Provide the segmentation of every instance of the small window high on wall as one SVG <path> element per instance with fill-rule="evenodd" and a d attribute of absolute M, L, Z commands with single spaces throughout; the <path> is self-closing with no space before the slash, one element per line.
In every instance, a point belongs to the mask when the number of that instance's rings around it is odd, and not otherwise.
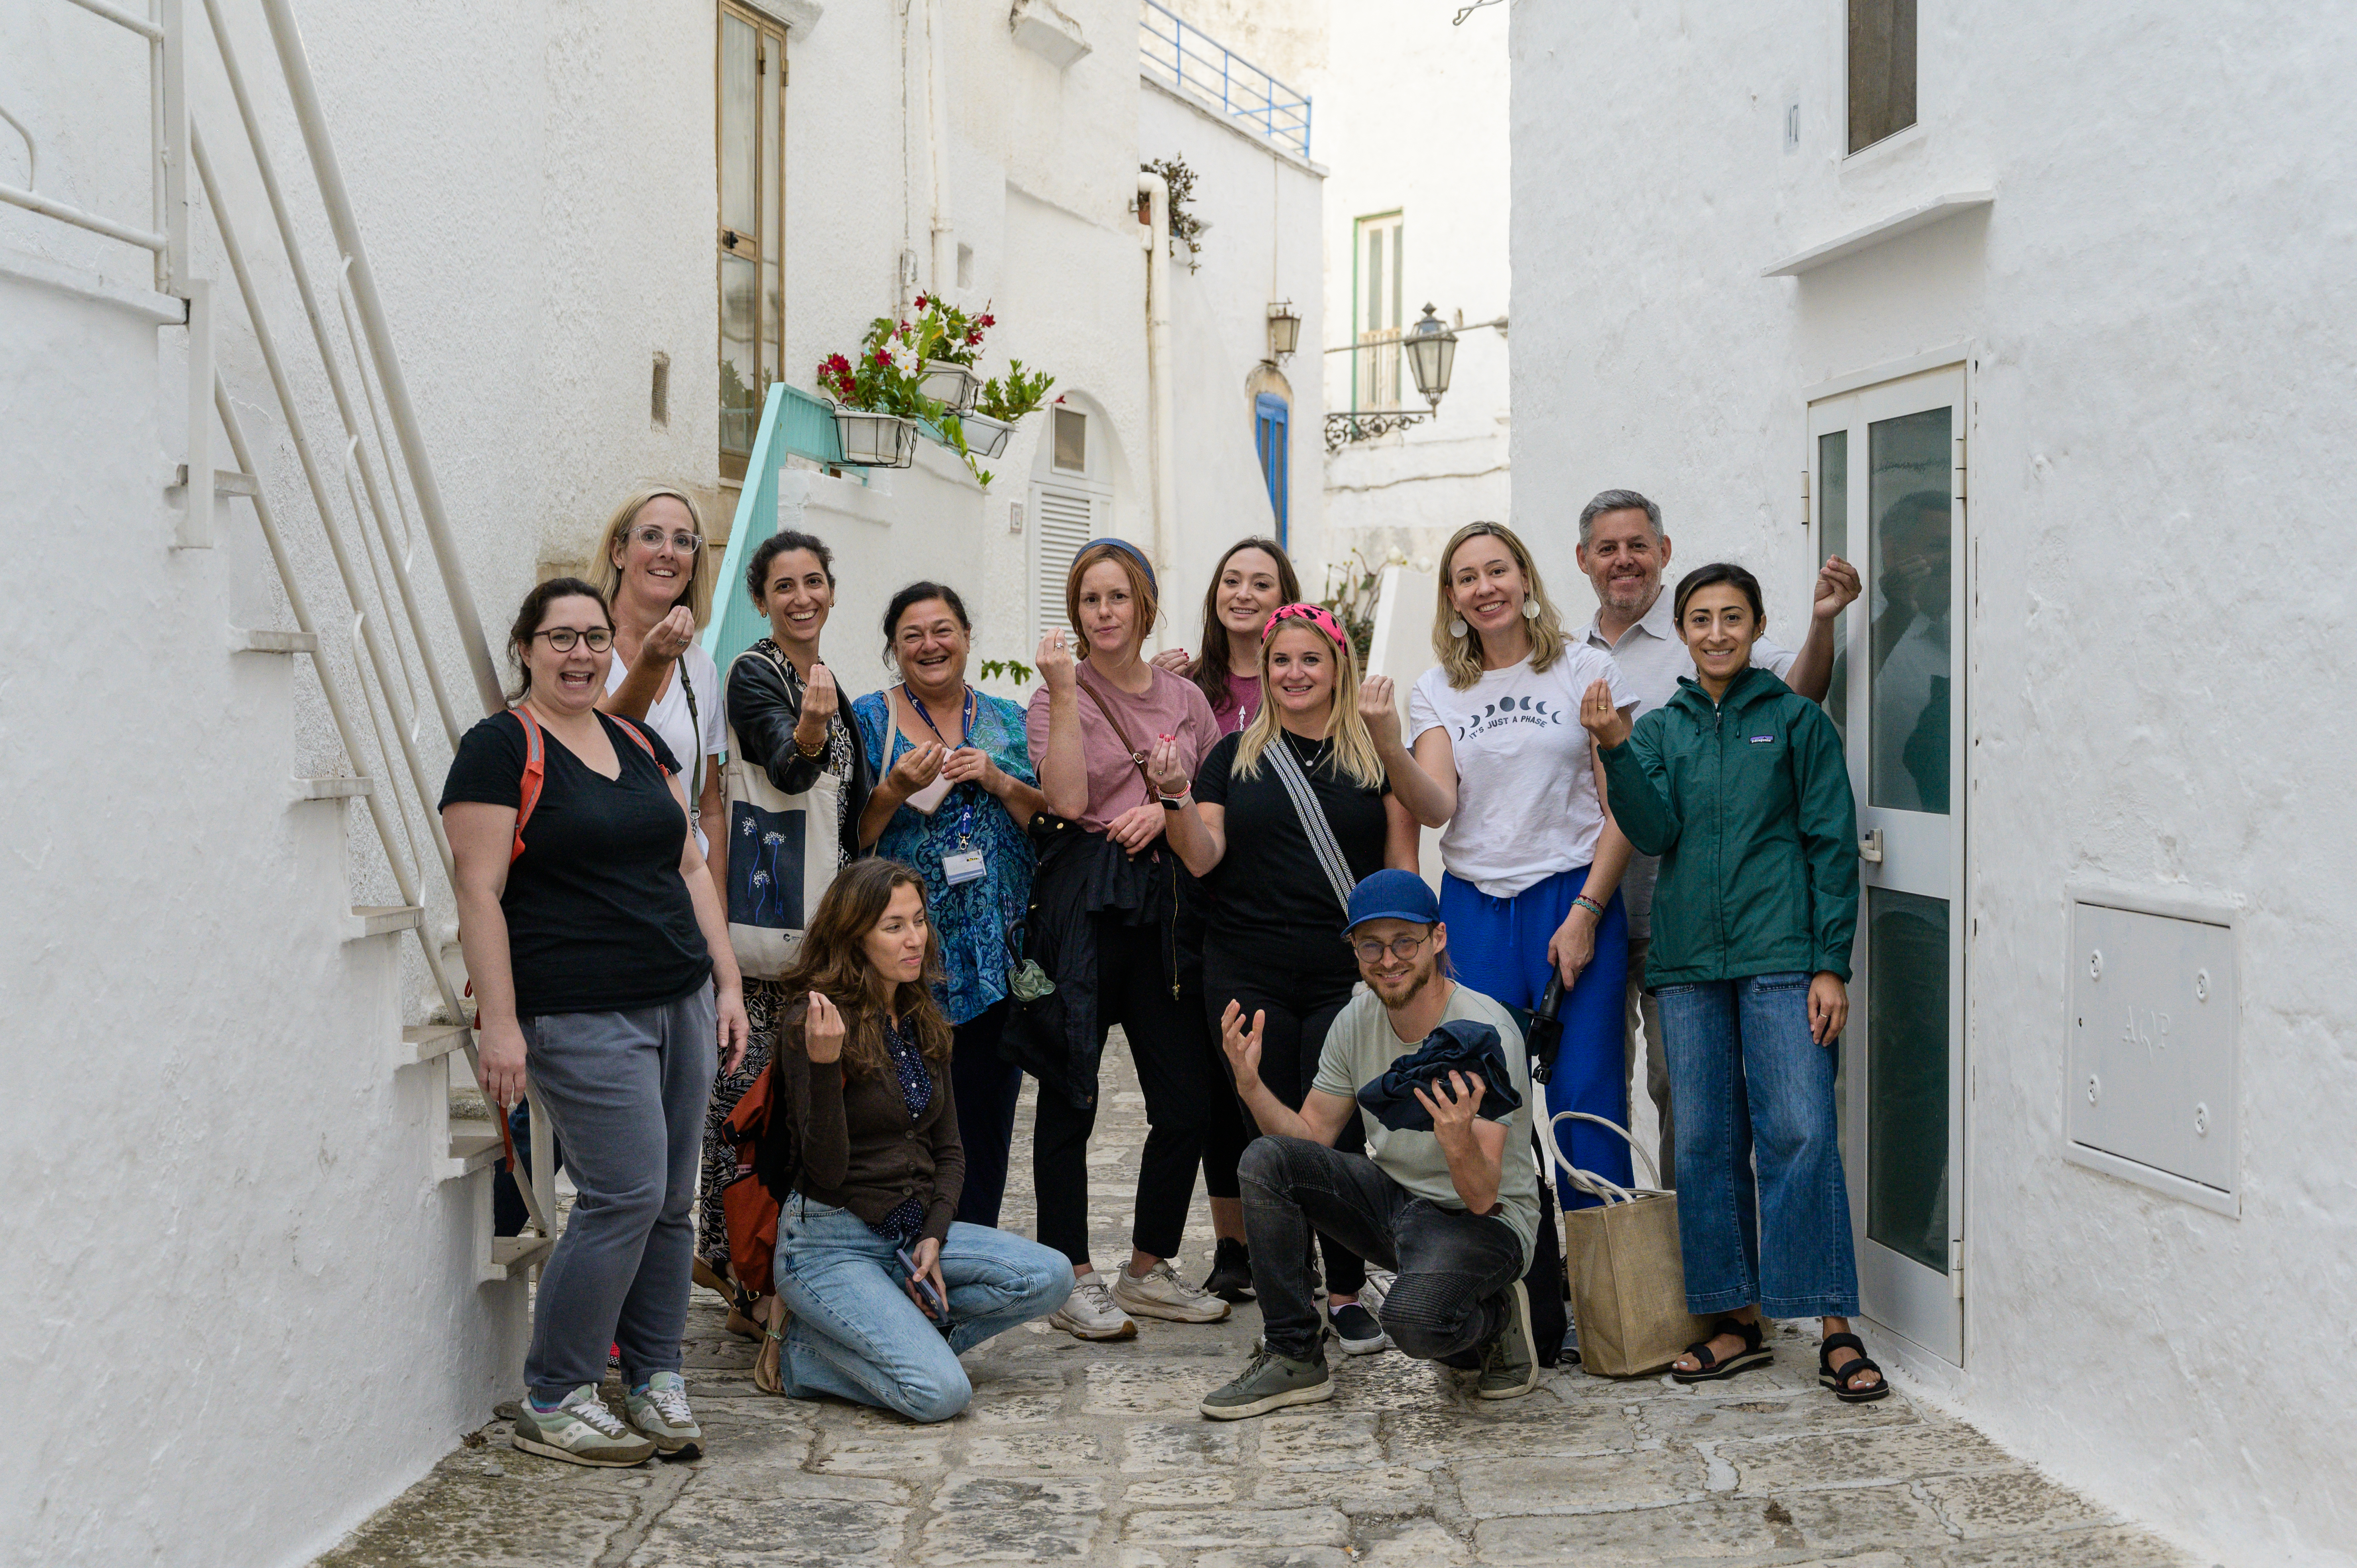
<path fill-rule="evenodd" d="M 783 105 L 786 74 L 786 38 L 775 23 L 724 4 L 718 11 L 716 155 L 718 198 L 716 238 L 719 308 L 719 439 L 721 477 L 729 481 L 741 480 L 758 429 L 765 391 L 781 376 L 783 217 Z"/>
<path fill-rule="evenodd" d="M 1853 154 L 1915 124 L 1917 118 L 1917 0 L 1847 0 L 1846 59 L 1847 151 Z"/>

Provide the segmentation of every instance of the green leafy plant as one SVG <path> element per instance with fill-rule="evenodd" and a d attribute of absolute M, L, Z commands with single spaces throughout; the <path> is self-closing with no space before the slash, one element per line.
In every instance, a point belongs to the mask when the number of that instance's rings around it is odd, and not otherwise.
<path fill-rule="evenodd" d="M 987 490 L 995 477 L 991 471 L 982 468 L 967 445 L 962 418 L 954 414 L 945 414 L 940 422 L 940 427 L 944 436 L 957 452 L 983 489 Z"/>
<path fill-rule="evenodd" d="M 1182 157 L 1156 160 L 1141 165 L 1141 170 L 1162 176 L 1168 190 L 1170 254 L 1177 258 L 1180 244 L 1187 246 L 1186 263 L 1191 274 L 1200 270 L 1200 238 L 1210 226 L 1189 209 L 1196 175 Z"/>
<path fill-rule="evenodd" d="M 936 421 L 942 416 L 943 405 L 921 392 L 923 352 L 909 323 L 896 323 L 890 317 L 874 319 L 856 360 L 838 351 L 822 361 L 817 371 L 817 385 L 846 408 Z"/>
<path fill-rule="evenodd" d="M 1028 685 L 1036 672 L 1031 667 L 1015 659 L 990 659 L 983 661 L 980 667 L 981 678 L 985 681 L 1005 677 L 1019 687 Z"/>
<path fill-rule="evenodd" d="M 1012 424 L 1041 405 L 1055 378 L 1044 372 L 1025 373 L 1021 360 L 1011 360 L 1005 376 L 992 378 L 984 384 L 977 400 L 976 411 L 991 418 Z"/>
<path fill-rule="evenodd" d="M 938 297 L 920 294 L 913 302 L 918 314 L 913 322 L 903 324 L 901 329 L 911 337 L 922 358 L 972 367 L 979 358 L 985 332 L 996 324 L 986 305 L 981 313 L 971 316 Z"/>

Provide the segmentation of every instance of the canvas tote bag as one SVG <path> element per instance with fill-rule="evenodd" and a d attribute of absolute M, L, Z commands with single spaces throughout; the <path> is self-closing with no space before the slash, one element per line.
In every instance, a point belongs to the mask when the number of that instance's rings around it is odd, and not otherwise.
<path fill-rule="evenodd" d="M 1690 1315 L 1685 1306 L 1675 1193 L 1654 1187 L 1629 1189 L 1577 1167 L 1566 1158 L 1555 1136 L 1555 1122 L 1568 1118 L 1598 1124 L 1628 1140 L 1649 1181 L 1659 1183 L 1658 1171 L 1625 1129 L 1603 1117 L 1567 1111 L 1538 1122 L 1548 1156 L 1576 1187 L 1603 1200 L 1596 1207 L 1564 1211 L 1565 1254 L 1583 1368 L 1591 1374 L 1625 1377 L 1654 1370 L 1672 1363 L 1689 1345 L 1709 1338 L 1708 1320 Z"/>
<path fill-rule="evenodd" d="M 777 980 L 798 954 L 803 929 L 837 869 L 839 806 L 843 782 L 822 768 L 810 789 L 791 795 L 776 789 L 765 766 L 746 757 L 732 720 L 727 730 L 728 757 L 722 770 L 727 823 L 727 915 L 731 942 L 741 973 L 749 978 Z M 795 683 L 783 660 L 755 649 L 739 658 L 769 658 L 791 687 Z"/>

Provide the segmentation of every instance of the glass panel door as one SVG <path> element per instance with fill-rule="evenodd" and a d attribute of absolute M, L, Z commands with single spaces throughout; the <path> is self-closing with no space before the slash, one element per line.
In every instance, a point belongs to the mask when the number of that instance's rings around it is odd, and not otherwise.
<path fill-rule="evenodd" d="M 1859 566 L 1867 592 L 1847 615 L 1827 707 L 1843 729 L 1859 818 L 1862 898 L 1843 1073 L 1844 1152 L 1857 1227 L 1863 1315 L 1943 1359 L 1962 1364 L 1960 1255 L 1963 1219 L 1956 1160 L 1964 1145 L 1963 938 L 1952 910 L 1963 889 L 1964 586 L 1957 570 L 1964 512 L 1954 484 L 1964 397 L 1961 366 L 1829 398 L 1811 407 L 1812 494 L 1818 498 L 1817 554 L 1843 553 Z"/>

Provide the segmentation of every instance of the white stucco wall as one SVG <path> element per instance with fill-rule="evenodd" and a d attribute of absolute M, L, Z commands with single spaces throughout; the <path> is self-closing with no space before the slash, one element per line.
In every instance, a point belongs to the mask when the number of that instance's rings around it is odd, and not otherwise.
<path fill-rule="evenodd" d="M 1956 343 L 1971 354 L 1971 564 L 1967 1046 L 1979 1087 L 1966 1112 L 1964 1366 L 1938 1382 L 1977 1423 L 2056 1475 L 2233 1564 L 2351 1563 L 2357 1533 L 2355 1378 L 2341 1357 L 2286 1352 L 2332 1330 L 2357 1293 L 2347 1148 L 2357 1014 L 2337 978 L 2357 923 L 2341 800 L 2357 727 L 2300 677 L 2341 667 L 2352 585 L 2341 521 L 2350 509 L 2352 290 L 2341 231 L 2357 114 L 2338 85 L 2357 56 L 2349 29 L 2311 9 L 2260 4 L 2163 16 L 2108 3 L 2062 9 L 1979 4 L 1922 8 L 1920 131 L 1842 161 L 1839 6 L 1786 1 L 1740 11 L 1513 9 L 1516 489 L 1576 502 L 1608 484 L 1639 487 L 1663 503 L 1683 564 L 1731 554 L 1762 571 L 1775 618 L 1797 616 L 1810 573 L 1798 478 L 1806 463 L 1805 387 Z M 2240 906 L 2242 1214 L 2230 1219 L 2064 1163 L 2068 886 L 2074 877 Z M 1930 197 L 1994 187 L 1996 205 L 1792 280 L 1760 278 L 1763 266 Z M 1550 572 L 1570 572 L 1568 532 L 1534 530 Z M 1781 150 L 1785 103 L 1798 101 L 1803 144 Z"/>

